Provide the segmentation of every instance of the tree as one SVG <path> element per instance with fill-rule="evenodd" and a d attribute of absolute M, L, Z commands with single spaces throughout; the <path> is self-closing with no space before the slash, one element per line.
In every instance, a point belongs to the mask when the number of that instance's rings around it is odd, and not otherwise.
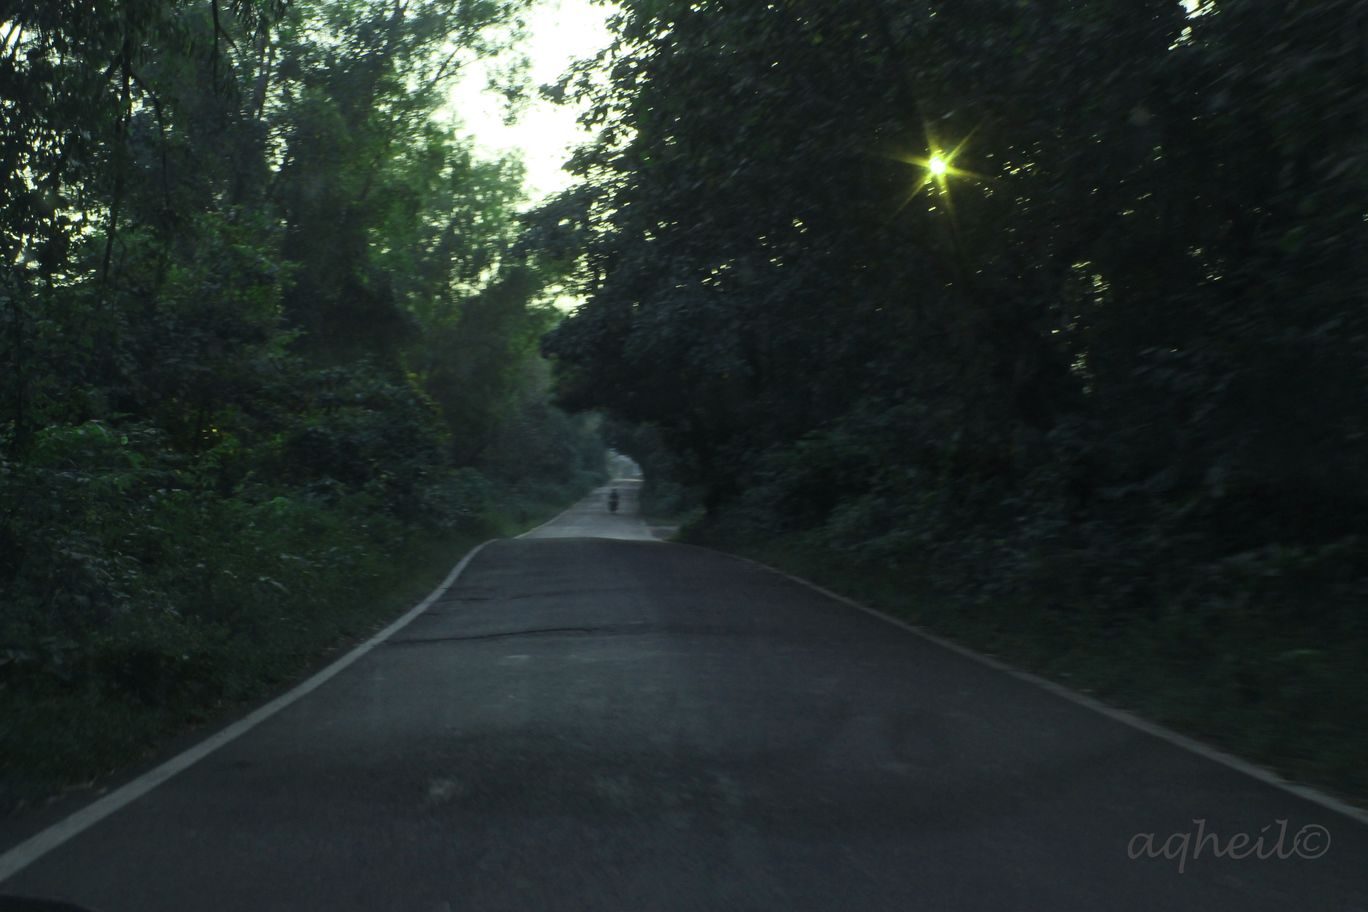
<path fill-rule="evenodd" d="M 1055 548 L 1088 521 L 1108 524 L 1118 545 L 1145 527 L 1159 540 L 1186 541 L 1206 560 L 1287 536 L 1324 545 L 1350 533 L 1368 506 L 1363 479 L 1347 467 L 1364 459 L 1364 315 L 1352 304 L 1365 286 L 1365 223 L 1352 204 L 1364 183 L 1359 40 L 1333 23 L 1361 20 L 1353 4 L 1291 16 L 1220 2 L 1189 15 L 1179 3 L 868 3 L 840 10 L 814 2 L 762 4 L 626 2 L 603 60 L 610 83 L 571 79 L 561 88 L 590 97 L 603 135 L 576 157 L 590 188 L 547 207 L 538 233 L 548 250 L 582 238 L 585 305 L 547 338 L 563 401 L 656 427 L 717 514 L 743 501 L 782 528 L 828 527 L 851 547 L 892 554 L 916 541 L 964 554 L 967 535 L 1002 541 L 1022 514 L 1043 520 L 1027 532 Z M 929 172 L 933 154 L 950 163 L 947 175 Z M 1339 74 L 1328 92 L 1310 72 Z"/>

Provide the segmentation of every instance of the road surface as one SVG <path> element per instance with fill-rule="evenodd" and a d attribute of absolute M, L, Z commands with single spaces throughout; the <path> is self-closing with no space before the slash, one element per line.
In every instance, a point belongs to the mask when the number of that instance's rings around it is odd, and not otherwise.
<path fill-rule="evenodd" d="M 648 540 L 628 487 L 620 516 L 607 515 L 603 490 L 527 538 L 488 544 L 432 607 L 321 687 L 19 871 L 0 891 L 67 900 L 108 912 L 259 910 L 539 910 L 1088 910 L 1334 910 L 1368 910 L 1368 827 L 916 636 L 779 575 L 714 552 Z M 1262 834 L 1264 859 L 1236 855 Z"/>
<path fill-rule="evenodd" d="M 637 480 L 620 479 L 601 488 L 548 523 L 524 534 L 521 538 L 533 539 L 589 537 L 622 540 L 650 541 L 654 539 L 639 512 L 638 495 L 641 482 Z M 619 494 L 619 508 L 615 513 L 608 510 L 608 496 L 613 490 Z"/>

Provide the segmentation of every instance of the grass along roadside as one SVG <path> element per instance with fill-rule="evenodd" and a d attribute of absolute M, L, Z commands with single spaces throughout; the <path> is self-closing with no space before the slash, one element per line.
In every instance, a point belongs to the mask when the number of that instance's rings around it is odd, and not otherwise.
<path fill-rule="evenodd" d="M 1363 643 L 1344 642 L 1308 651 L 1294 630 L 1285 636 L 1201 637 L 1185 626 L 1184 618 L 1165 616 L 1119 624 L 1106 613 L 1055 610 L 1020 596 L 979 605 L 930 588 L 916 567 L 892 568 L 853 562 L 792 534 L 755 542 L 697 523 L 681 532 L 680 540 L 740 555 L 801 577 L 973 649 L 1160 724 L 1295 781 L 1321 789 L 1359 807 L 1368 808 L 1368 672 L 1361 660 Z"/>
<path fill-rule="evenodd" d="M 44 804 L 74 790 L 87 790 L 164 752 L 169 745 L 237 718 L 247 709 L 286 690 L 404 613 L 436 587 L 466 551 L 483 541 L 516 534 L 554 516 L 586 493 L 582 489 L 548 485 L 511 492 L 498 507 L 457 529 L 441 533 L 381 526 L 382 535 L 357 534 L 345 542 L 324 537 L 312 543 L 319 551 L 364 543 L 371 549 L 351 562 L 332 564 L 333 573 L 310 579 L 284 593 L 268 584 L 272 599 L 244 607 L 232 620 L 211 621 L 183 615 L 132 619 L 95 639 L 63 678 L 45 675 L 35 680 L 0 679 L 0 816 Z"/>

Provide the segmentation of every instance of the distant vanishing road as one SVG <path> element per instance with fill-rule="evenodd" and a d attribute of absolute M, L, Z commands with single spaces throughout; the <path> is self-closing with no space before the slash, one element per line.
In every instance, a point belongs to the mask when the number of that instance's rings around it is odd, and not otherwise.
<path fill-rule="evenodd" d="M 1368 912 L 1368 828 L 1354 818 L 1291 794 L 918 636 L 772 572 L 715 552 L 654 541 L 636 513 L 635 486 L 621 481 L 622 511 L 608 515 L 605 488 L 527 538 L 489 543 L 431 608 L 312 692 L 50 851 L 13 833 L 0 869 L 19 867 L 0 892 L 69 900 L 101 912 L 264 912 L 268 910 L 511 910 L 707 910 L 994 910 L 1107 912 L 1204 910 Z M 1262 858 L 1234 855 L 1262 834 Z"/>

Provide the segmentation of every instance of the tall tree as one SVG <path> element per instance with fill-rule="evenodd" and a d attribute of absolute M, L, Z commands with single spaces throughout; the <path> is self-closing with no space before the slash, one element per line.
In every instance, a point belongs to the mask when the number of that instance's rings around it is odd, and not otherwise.
<path fill-rule="evenodd" d="M 591 188 L 544 210 L 543 236 L 582 239 L 585 305 L 547 338 L 566 404 L 603 408 L 658 429 L 716 509 L 743 499 L 784 527 L 827 527 L 846 541 L 877 550 L 930 541 L 962 554 L 967 528 L 999 541 L 1023 513 L 1043 519 L 1031 533 L 1048 537 L 1084 518 L 1194 537 L 1207 559 L 1286 536 L 1324 545 L 1350 533 L 1368 509 L 1368 487 L 1348 466 L 1366 458 L 1363 332 L 1367 227 L 1354 203 L 1365 184 L 1361 9 L 1349 2 L 1283 13 L 1219 1 L 1190 14 L 1179 2 L 872 2 L 838 9 L 826 3 L 628 2 L 617 21 L 617 43 L 601 58 L 610 80 L 570 79 L 563 88 L 589 97 L 603 134 L 576 159 Z"/>

